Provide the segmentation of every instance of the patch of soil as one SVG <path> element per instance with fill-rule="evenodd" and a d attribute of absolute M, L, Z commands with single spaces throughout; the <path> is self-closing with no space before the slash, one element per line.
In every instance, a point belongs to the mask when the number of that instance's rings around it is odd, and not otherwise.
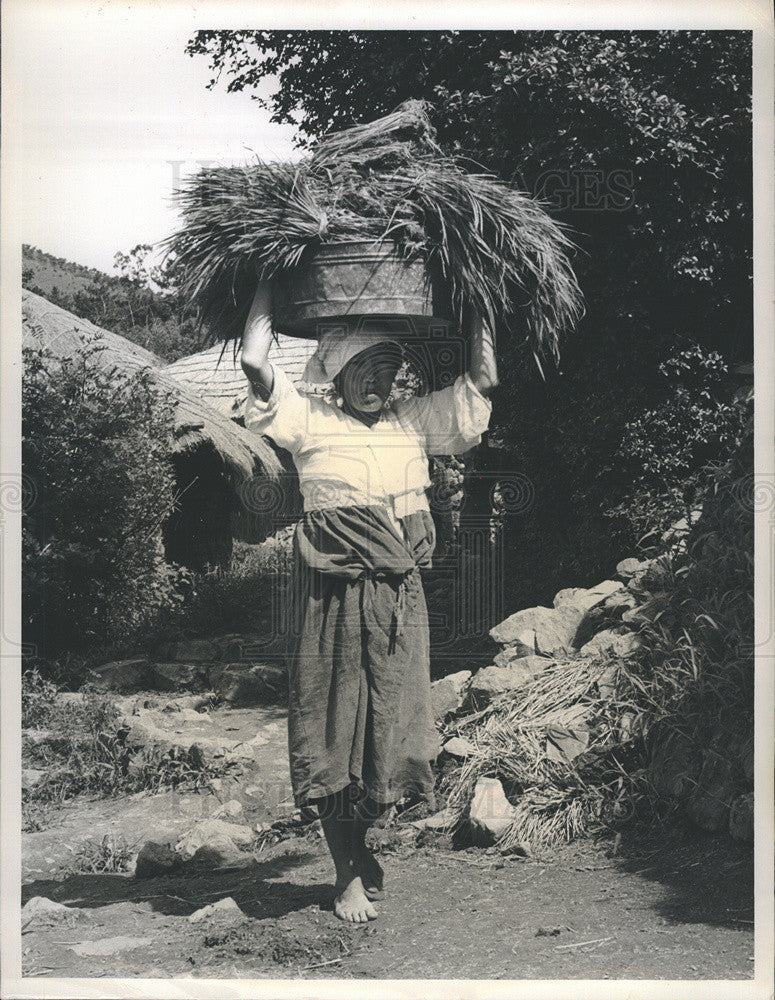
<path fill-rule="evenodd" d="M 60 880 L 36 880 L 24 886 L 23 899 L 40 894 L 72 906 L 76 915 L 63 926 L 30 926 L 23 936 L 25 974 L 88 977 L 105 975 L 127 977 L 446 979 L 746 979 L 753 975 L 753 868 L 750 852 L 730 842 L 707 839 L 623 844 L 615 857 L 609 843 L 569 845 L 542 862 L 470 848 L 461 852 L 429 843 L 422 847 L 401 846 L 379 852 L 386 871 L 386 899 L 377 904 L 380 917 L 366 925 L 346 925 L 333 916 L 331 863 L 322 841 L 297 838 L 268 848 L 236 867 L 140 881 L 125 875 L 74 876 Z M 131 939 L 152 938 L 150 946 L 105 957 L 75 955 L 70 945 L 121 935 Z M 193 925 L 187 919 L 196 909 L 231 895 L 245 915 L 235 922 L 218 919 Z"/>

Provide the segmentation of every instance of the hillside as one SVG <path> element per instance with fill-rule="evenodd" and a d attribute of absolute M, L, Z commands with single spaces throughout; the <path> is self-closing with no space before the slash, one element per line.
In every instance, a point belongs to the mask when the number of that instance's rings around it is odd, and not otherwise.
<path fill-rule="evenodd" d="M 117 278 L 109 276 L 98 270 L 81 265 L 47 253 L 36 247 L 24 244 L 22 248 L 23 287 L 47 297 L 55 289 L 64 294 L 72 294 L 101 279 L 118 282 Z"/>
<path fill-rule="evenodd" d="M 128 254 L 116 253 L 116 266 L 121 273 L 112 275 L 52 255 L 30 245 L 22 245 L 22 284 L 25 289 L 40 295 L 76 315 L 142 346 L 169 363 L 199 351 L 203 344 L 195 314 L 177 290 L 175 275 L 171 271 L 151 265 L 149 259 L 152 247 L 143 245 L 133 248 Z"/>

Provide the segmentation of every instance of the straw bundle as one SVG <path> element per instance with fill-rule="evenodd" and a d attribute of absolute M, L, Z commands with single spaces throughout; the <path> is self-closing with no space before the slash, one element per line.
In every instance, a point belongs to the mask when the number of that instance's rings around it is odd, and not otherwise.
<path fill-rule="evenodd" d="M 463 765 L 446 776 L 440 787 L 449 808 L 462 822 L 478 778 L 497 776 L 516 804 L 512 821 L 498 842 L 502 851 L 522 847 L 534 853 L 620 819 L 640 793 L 643 776 L 639 769 L 622 769 L 631 754 L 631 736 L 621 725 L 623 714 L 640 709 L 633 695 L 631 674 L 620 664 L 615 696 L 602 697 L 599 684 L 605 677 L 610 684 L 611 663 L 580 658 L 557 663 L 526 683 L 521 689 L 503 696 L 481 713 L 461 719 L 455 728 L 473 748 Z M 586 750 L 572 761 L 561 761 L 548 754 L 548 735 L 559 730 L 571 731 L 589 726 L 590 736 Z"/>
<path fill-rule="evenodd" d="M 402 257 L 421 258 L 429 275 L 439 275 L 449 286 L 454 317 L 461 328 L 472 309 L 484 316 L 494 330 L 520 330 L 538 358 L 547 352 L 557 356 L 561 336 L 582 316 L 581 295 L 568 257 L 573 246 L 562 226 L 550 218 L 540 203 L 489 173 L 471 171 L 439 149 L 423 102 L 409 101 L 384 118 L 324 138 L 310 156 L 296 164 L 257 161 L 244 166 L 207 168 L 187 180 L 177 192 L 183 227 L 163 242 L 167 253 L 178 259 L 184 277 L 182 291 L 196 304 L 213 340 L 240 338 L 258 278 L 266 279 L 293 270 L 324 244 L 363 239 L 392 241 Z"/>

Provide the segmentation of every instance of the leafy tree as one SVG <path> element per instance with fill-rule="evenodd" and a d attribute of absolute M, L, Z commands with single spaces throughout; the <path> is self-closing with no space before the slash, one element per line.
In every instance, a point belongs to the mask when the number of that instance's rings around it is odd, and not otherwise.
<path fill-rule="evenodd" d="M 653 472 L 660 462 L 699 486 L 705 458 L 726 459 L 736 437 L 726 432 L 729 379 L 714 381 L 707 416 L 709 448 L 693 450 L 688 439 L 698 428 L 680 408 L 673 413 L 675 433 L 660 435 L 656 430 L 666 399 L 679 392 L 686 374 L 680 367 L 662 367 L 667 360 L 693 349 L 729 368 L 752 357 L 751 33 L 731 31 L 313 31 L 199 31 L 187 44 L 190 55 L 209 59 L 213 86 L 223 79 L 229 91 L 254 91 L 263 80 L 277 80 L 269 97 L 254 94 L 276 121 L 296 124 L 301 146 L 328 130 L 374 119 L 408 98 L 426 99 L 442 147 L 467 156 L 544 200 L 548 210 L 572 227 L 580 251 L 574 263 L 587 303 L 587 316 L 564 346 L 560 366 L 539 375 L 519 350 L 521 330 L 497 330 L 502 384 L 494 396 L 493 436 L 506 446 L 500 462 L 532 480 L 534 508 L 507 517 L 512 602 L 549 598 L 557 587 L 587 583 L 636 545 L 646 519 L 669 522 L 685 513 L 681 489 Z M 629 448 L 640 427 L 661 456 Z"/>

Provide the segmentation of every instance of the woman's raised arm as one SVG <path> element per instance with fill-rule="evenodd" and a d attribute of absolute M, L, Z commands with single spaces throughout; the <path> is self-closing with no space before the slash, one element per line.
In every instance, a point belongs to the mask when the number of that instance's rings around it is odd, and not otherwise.
<path fill-rule="evenodd" d="M 273 336 L 271 317 L 271 290 L 268 282 L 259 282 L 246 323 L 242 344 L 241 364 L 245 374 L 261 399 L 266 400 L 270 397 L 274 382 L 273 368 L 267 359 Z"/>
<path fill-rule="evenodd" d="M 483 394 L 487 393 L 498 385 L 497 365 L 495 355 L 493 334 L 481 316 L 476 315 L 471 323 L 470 336 L 471 349 L 469 375 L 476 389 Z"/>

